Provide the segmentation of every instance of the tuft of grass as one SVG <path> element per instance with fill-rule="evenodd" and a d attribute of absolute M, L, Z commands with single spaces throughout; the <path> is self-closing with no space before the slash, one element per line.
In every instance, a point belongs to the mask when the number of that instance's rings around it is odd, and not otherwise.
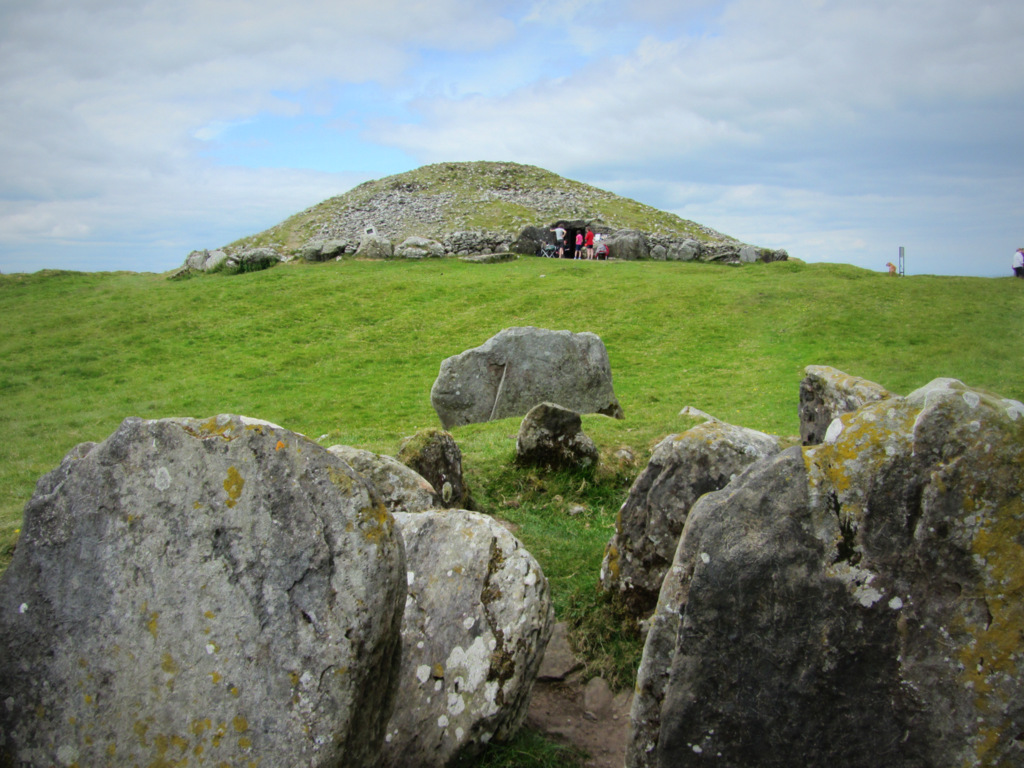
<path fill-rule="evenodd" d="M 583 768 L 588 756 L 580 750 L 568 745 L 557 743 L 528 728 L 523 728 L 508 742 L 500 744 L 490 744 L 482 754 L 470 759 L 456 761 L 455 766 L 459 768 L 547 768 Z"/>

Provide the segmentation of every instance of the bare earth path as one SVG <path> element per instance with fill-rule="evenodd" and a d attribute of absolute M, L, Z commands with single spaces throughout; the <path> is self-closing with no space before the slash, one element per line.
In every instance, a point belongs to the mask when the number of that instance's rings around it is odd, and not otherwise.
<path fill-rule="evenodd" d="M 592 756 L 585 764 L 589 768 L 623 768 L 632 691 L 625 691 L 613 697 L 606 687 L 592 683 L 585 687 L 571 676 L 566 681 L 538 681 L 535 685 L 531 704 L 526 721 L 526 725 L 548 735 L 551 739 L 577 747 Z"/>

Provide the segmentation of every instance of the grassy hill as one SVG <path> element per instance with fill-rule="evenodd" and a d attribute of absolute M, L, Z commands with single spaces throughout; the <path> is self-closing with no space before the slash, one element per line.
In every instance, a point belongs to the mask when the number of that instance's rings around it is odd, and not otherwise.
<path fill-rule="evenodd" d="M 520 325 L 597 332 L 607 346 L 624 421 L 585 415 L 583 428 L 601 448 L 605 463 L 596 478 L 519 471 L 511 465 L 519 419 L 455 428 L 473 496 L 484 510 L 510 520 L 551 580 L 558 615 L 573 623 L 592 670 L 627 685 L 640 647 L 635 634 L 595 592 L 599 564 L 619 506 L 658 439 L 694 424 L 677 413 L 690 404 L 730 422 L 786 436 L 798 434 L 798 387 L 806 364 L 830 364 L 904 394 L 942 375 L 1016 399 L 1024 399 L 1020 352 L 1024 338 L 1023 286 L 1016 280 L 926 276 L 893 278 L 847 266 L 786 262 L 730 267 L 693 263 L 557 261 L 527 257 L 514 262 L 483 267 L 450 259 L 419 262 L 346 261 L 297 266 L 229 277 L 214 274 L 178 283 L 150 274 L 42 272 L 30 275 L 0 275 L 0 311 L 5 331 L 0 338 L 0 401 L 8 436 L 0 445 L 0 569 L 8 562 L 34 482 L 78 442 L 103 440 L 126 417 L 208 416 L 227 411 L 266 419 L 315 438 L 325 447 L 340 442 L 393 455 L 402 437 L 439 423 L 428 398 L 442 359 L 482 343 L 503 328 Z M 635 451 L 633 464 L 613 457 L 622 445 Z M 569 517 L 570 505 L 583 505 L 585 513 Z"/>
<path fill-rule="evenodd" d="M 272 246 L 286 253 L 294 253 L 309 240 L 340 238 L 358 239 L 369 225 L 396 243 L 413 235 L 437 239 L 449 232 L 475 230 L 506 233 L 514 237 L 526 226 L 546 226 L 560 219 L 594 220 L 614 229 L 637 229 L 650 232 L 688 236 L 700 240 L 732 240 L 713 229 L 583 183 L 573 181 L 537 167 L 505 162 L 451 162 L 425 166 L 408 172 L 368 182 L 292 216 L 272 228 L 229 244 L 233 248 Z"/>

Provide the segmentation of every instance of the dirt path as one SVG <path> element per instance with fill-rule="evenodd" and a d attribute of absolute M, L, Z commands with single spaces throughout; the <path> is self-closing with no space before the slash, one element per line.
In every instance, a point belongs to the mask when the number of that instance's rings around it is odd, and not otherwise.
<path fill-rule="evenodd" d="M 546 734 L 554 740 L 573 745 L 590 754 L 590 759 L 584 764 L 589 768 L 623 768 L 631 695 L 628 691 L 607 700 L 607 705 L 595 712 L 585 706 L 585 690 L 579 683 L 565 682 L 539 682 L 535 684 L 532 701 L 526 722 L 528 726 Z"/>

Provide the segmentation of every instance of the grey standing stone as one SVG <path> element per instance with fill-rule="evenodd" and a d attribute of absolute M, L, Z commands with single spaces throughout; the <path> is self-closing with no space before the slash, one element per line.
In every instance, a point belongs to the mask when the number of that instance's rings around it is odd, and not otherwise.
<path fill-rule="evenodd" d="M 779 451 L 779 438 L 712 419 L 678 435 L 669 435 L 656 446 L 648 465 L 634 483 L 618 515 L 615 533 L 608 543 L 601 569 L 601 584 L 604 589 L 616 592 L 623 597 L 626 607 L 639 618 L 654 608 L 664 575 L 671 563 L 690 509 L 703 494 L 723 488 L 747 466 Z"/>
<path fill-rule="evenodd" d="M 370 259 L 391 259 L 394 255 L 394 249 L 390 240 L 384 237 L 377 235 L 365 235 L 360 241 L 355 255 L 357 258 Z"/>
<path fill-rule="evenodd" d="M 372 452 L 343 445 L 336 445 L 328 448 L 329 452 L 341 458 L 373 485 L 380 494 L 385 505 L 390 512 L 421 512 L 439 505 L 440 498 L 433 486 L 414 470 L 390 456 L 376 454 Z"/>
<path fill-rule="evenodd" d="M 606 239 L 611 253 L 614 258 L 621 260 L 643 260 L 649 258 L 650 252 L 648 241 L 643 232 L 632 230 L 619 230 L 609 235 Z"/>
<path fill-rule="evenodd" d="M 541 402 L 553 402 L 579 413 L 598 413 L 622 419 L 622 410 L 615 396 L 607 351 L 599 337 L 591 333 L 575 333 L 527 327 L 514 327 L 502 331 L 480 346 L 444 360 L 431 391 L 431 401 L 445 428 L 523 415 Z"/>
<path fill-rule="evenodd" d="M 395 519 L 403 535 L 408 555 L 408 595 L 402 629 L 403 644 L 400 694 L 388 728 L 381 763 L 382 768 L 440 768 L 473 754 L 486 742 L 511 738 L 525 717 L 533 685 L 552 629 L 553 616 L 548 585 L 539 565 L 514 536 L 488 516 L 462 510 L 438 510 L 415 514 L 398 514 Z"/>
<path fill-rule="evenodd" d="M 690 512 L 672 567 L 664 582 L 637 681 L 626 766 L 769 766 L 798 765 L 901 768 L 1022 765 L 1024 720 L 1024 422 L 1024 406 L 944 378 L 905 397 L 875 401 L 834 421 L 821 446 L 792 449 L 752 466 L 724 490 L 702 496 Z"/>
<path fill-rule="evenodd" d="M 599 454 L 596 444 L 582 430 L 582 420 L 578 413 L 552 403 L 541 403 L 530 410 L 521 424 L 516 441 L 517 463 L 559 469 L 595 470 L 598 464 Z"/>
<path fill-rule="evenodd" d="M 447 508 L 473 509 L 473 504 L 471 494 L 463 476 L 461 451 L 453 436 L 446 431 L 434 429 L 424 429 L 403 440 L 399 447 L 397 459 L 420 475 L 436 490 L 436 506 Z"/>
<path fill-rule="evenodd" d="M 890 392 L 877 384 L 856 376 L 852 376 L 832 367 L 812 365 L 805 368 L 805 376 L 800 385 L 799 396 L 800 436 L 803 445 L 815 445 L 823 442 L 827 430 L 832 421 L 843 414 L 854 411 L 865 404 L 895 396 Z"/>
<path fill-rule="evenodd" d="M 349 466 L 306 438 L 271 424 L 235 415 L 207 419 L 127 420 L 103 443 L 79 446 L 41 480 L 25 511 L 23 533 L 0 589 L 0 765 L 156 765 L 202 758 L 210 764 L 295 766 L 374 765 L 393 702 L 399 662 L 401 618 L 406 589 L 403 541 L 378 496 Z"/>

